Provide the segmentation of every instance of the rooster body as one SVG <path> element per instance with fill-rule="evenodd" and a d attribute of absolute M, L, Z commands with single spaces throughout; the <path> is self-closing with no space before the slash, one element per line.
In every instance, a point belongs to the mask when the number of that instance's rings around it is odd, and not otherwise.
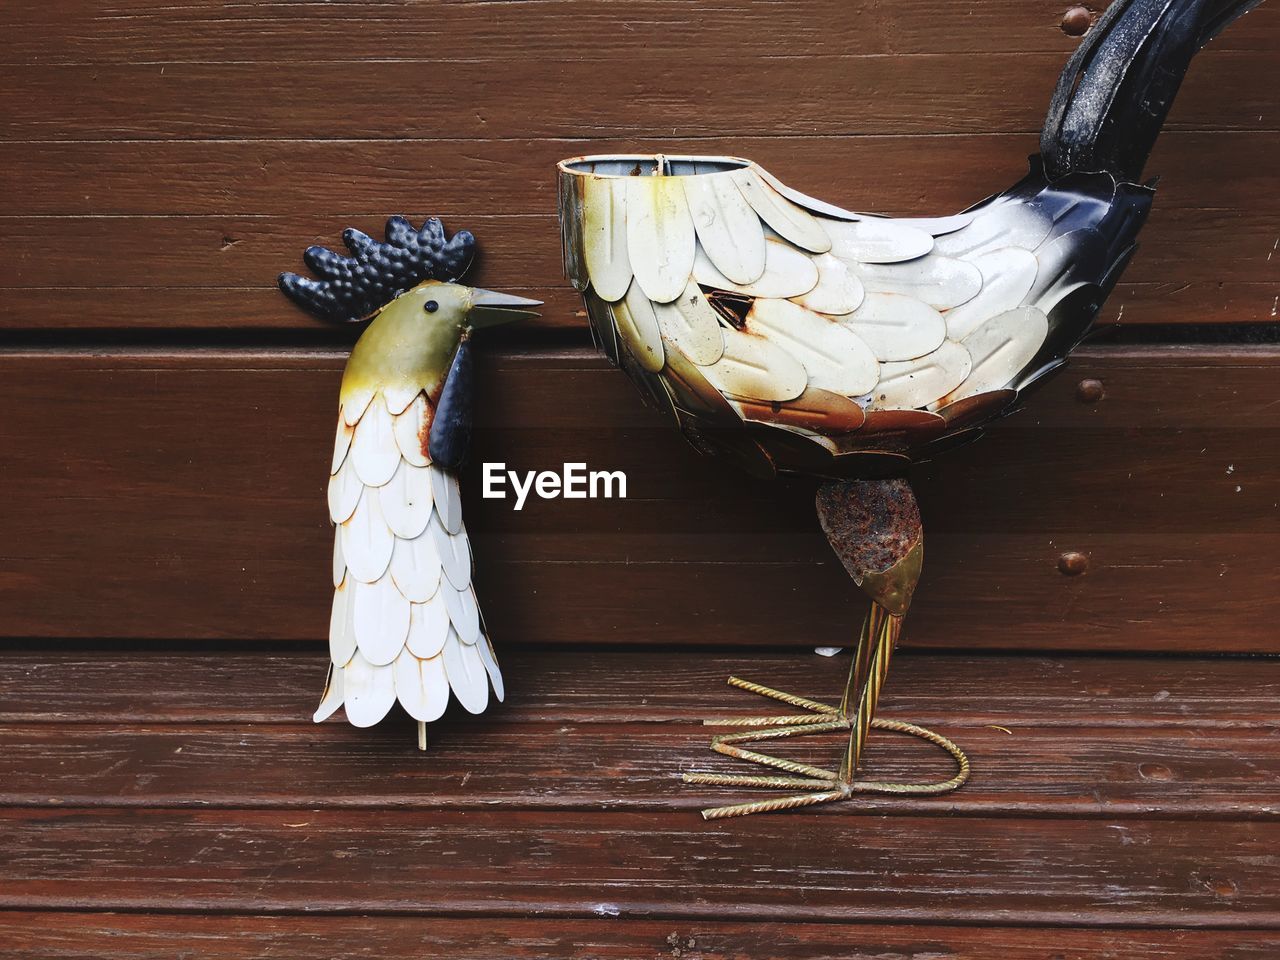
<path fill-rule="evenodd" d="M 474 289 L 441 278 L 459 275 L 470 261 L 472 240 L 462 232 L 446 243 L 439 221 L 430 221 L 418 232 L 398 217 L 388 223 L 386 244 L 351 230 L 345 236 L 352 258 L 310 247 L 306 261 L 327 280 L 316 281 L 286 273 L 280 281 L 286 293 L 311 310 L 340 320 L 374 316 L 353 349 L 343 375 L 328 489 L 329 516 L 336 528 L 333 558 L 334 597 L 329 628 L 330 668 L 316 723 L 343 707 L 351 724 L 365 728 L 379 722 L 396 702 L 421 726 L 442 716 L 452 694 L 471 714 L 485 711 L 491 691 L 502 700 L 505 686 L 481 616 L 472 577 L 472 559 L 455 472 L 467 451 L 471 386 L 470 334 L 472 327 L 517 318 L 537 302 Z"/>
<path fill-rule="evenodd" d="M 761 474 L 783 471 L 834 479 L 882 477 L 956 442 L 1011 407 L 1020 392 L 1056 368 L 1085 333 L 1130 256 L 1151 202 L 1152 190 L 1096 173 L 1050 182 L 1037 162 L 1023 182 L 963 213 L 937 219 L 879 219 L 846 211 L 795 192 L 751 162 L 733 157 L 646 157 L 583 158 L 563 164 L 566 217 L 582 222 L 581 257 L 569 261 L 570 277 L 583 288 L 596 336 L 652 397 L 665 402 L 695 446 L 734 457 Z"/>
<path fill-rule="evenodd" d="M 912 725 L 874 719 L 877 701 L 923 562 L 923 527 L 905 473 L 911 464 L 979 436 L 985 424 L 1014 408 L 1026 390 L 1060 367 L 1087 332 L 1131 257 L 1152 201 L 1154 189 L 1138 180 L 1193 54 L 1258 0 L 1115 0 L 1072 55 L 1057 85 L 1029 174 L 1014 186 L 954 216 L 887 219 L 853 212 L 796 191 L 749 160 L 722 156 L 593 156 L 563 161 L 558 169 L 565 272 L 583 297 L 596 340 L 701 451 L 730 457 L 756 474 L 794 473 L 823 480 L 815 501 L 821 527 L 850 576 L 872 601 L 855 646 L 843 699 L 837 708 L 733 678 L 731 683 L 806 711 L 800 714 L 739 719 L 732 724 L 747 730 L 716 738 L 713 749 L 769 768 L 769 776 L 686 775 L 692 783 L 809 790 L 795 796 L 706 810 L 704 817 L 733 816 L 845 799 L 857 792 L 937 794 L 963 785 L 970 769 L 962 751 L 945 738 Z M 876 726 L 922 737 L 948 750 L 960 768 L 952 779 L 930 784 L 869 783 L 856 778 L 867 733 Z M 848 732 L 848 745 L 837 771 L 741 749 L 742 743 L 838 730 Z"/>

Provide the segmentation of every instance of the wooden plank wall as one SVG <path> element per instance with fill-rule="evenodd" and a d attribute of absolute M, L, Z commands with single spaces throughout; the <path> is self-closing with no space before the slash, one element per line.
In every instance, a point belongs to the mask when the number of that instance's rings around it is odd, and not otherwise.
<path fill-rule="evenodd" d="M 478 454 L 536 469 L 577 458 L 633 476 L 627 503 L 536 504 L 521 514 L 469 497 L 483 589 L 501 642 L 799 644 L 841 642 L 857 613 L 855 598 L 816 532 L 803 484 L 766 488 L 694 456 L 586 346 L 581 308 L 559 274 L 552 163 L 567 154 L 660 148 L 749 155 L 803 189 L 857 207 L 894 214 L 951 212 L 1020 176 L 1055 76 L 1076 42 L 1061 29 L 1061 3 L 994 0 L 942 11 L 936 2 L 626 2 L 319 4 L 61 0 L 5 7 L 0 65 L 0 329 L 7 412 L 1 420 L 0 636 L 49 638 L 317 640 L 325 628 L 327 550 L 322 488 L 334 393 L 349 330 L 334 331 L 286 305 L 272 283 L 309 242 L 333 242 L 348 222 L 375 231 L 387 213 L 438 214 L 479 234 L 485 253 L 475 281 L 546 298 L 542 328 L 486 341 L 484 421 Z M 1097 348 L 985 442 L 920 473 L 931 535 L 928 573 L 908 639 L 923 646 L 1276 651 L 1279 459 L 1272 422 L 1280 353 L 1267 347 L 1154 346 Z M 1280 8 L 1264 4 L 1197 60 L 1149 170 L 1164 177 L 1144 246 L 1105 316 L 1126 326 L 1273 323 L 1280 290 L 1275 180 L 1280 92 L 1274 82 Z M 1055 566 L 1064 549 L 1090 554 L 1090 571 L 1068 579 Z M 1074 397 L 1081 376 L 1102 377 L 1108 396 L 1092 407 Z"/>

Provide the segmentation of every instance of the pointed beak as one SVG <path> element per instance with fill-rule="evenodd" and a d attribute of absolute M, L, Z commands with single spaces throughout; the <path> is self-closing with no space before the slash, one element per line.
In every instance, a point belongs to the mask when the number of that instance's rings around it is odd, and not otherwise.
<path fill-rule="evenodd" d="M 470 326 L 477 329 L 540 316 L 532 308 L 540 307 L 543 302 L 499 292 L 482 289 L 474 289 L 471 308 L 468 313 L 467 321 Z"/>

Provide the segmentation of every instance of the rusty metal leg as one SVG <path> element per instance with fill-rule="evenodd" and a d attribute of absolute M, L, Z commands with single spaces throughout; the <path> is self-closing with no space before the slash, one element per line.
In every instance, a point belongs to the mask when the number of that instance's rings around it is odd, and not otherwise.
<path fill-rule="evenodd" d="M 875 719 L 875 713 L 894 647 L 920 575 L 923 556 L 923 532 L 914 496 L 904 480 L 828 484 L 820 490 L 816 502 L 823 529 L 846 570 L 873 602 L 861 626 L 842 700 L 836 707 L 731 677 L 730 684 L 807 711 L 806 713 L 711 720 L 706 723 L 751 728 L 712 739 L 713 751 L 790 775 L 751 776 L 695 773 L 683 775 L 686 783 L 813 791 L 786 797 L 704 809 L 703 817 L 713 819 L 782 810 L 847 799 L 857 793 L 933 795 L 956 789 L 969 778 L 969 763 L 963 752 L 949 739 L 913 724 Z M 951 779 L 930 783 L 894 783 L 856 780 L 870 729 L 884 729 L 920 737 L 943 748 L 955 761 L 959 770 Z M 848 733 L 839 769 L 834 771 L 743 748 L 742 744 L 838 731 Z"/>

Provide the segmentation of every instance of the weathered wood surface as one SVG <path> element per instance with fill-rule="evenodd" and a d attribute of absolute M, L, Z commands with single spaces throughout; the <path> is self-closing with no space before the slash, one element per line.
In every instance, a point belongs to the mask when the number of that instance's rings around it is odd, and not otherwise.
<path fill-rule="evenodd" d="M 1272 413 L 1279 356 L 1273 348 L 1094 349 L 982 441 L 921 469 L 918 481 L 930 543 L 925 576 L 908 628 L 909 643 L 928 646 L 1125 650 L 1276 651 L 1279 447 Z M 0 460 L 8 492 L 0 506 L 2 632 L 7 636 L 251 639 L 314 639 L 327 628 L 329 544 L 323 491 L 341 352 L 157 351 L 29 352 L 0 356 L 9 409 L 0 427 Z M 664 419 L 642 407 L 626 379 L 584 349 L 487 354 L 475 454 L 464 485 L 482 596 L 499 642 L 788 644 L 805 646 L 847 643 L 863 603 L 817 530 L 807 483 L 764 484 L 693 453 Z M 478 462 L 502 460 L 517 470 L 558 468 L 565 460 L 628 473 L 627 500 L 532 501 L 517 514 L 509 501 L 480 499 Z M 1091 555 L 1090 572 L 1072 579 L 1057 571 L 1058 557 L 1069 549 Z M 1108 396 L 1094 407 L 1078 402 L 1074 385 L 1083 376 L 1103 379 Z"/>
<path fill-rule="evenodd" d="M 892 214 L 952 212 L 1012 183 L 1025 171 L 1023 158 L 1037 146 L 1031 135 L 959 134 L 932 145 L 928 137 L 884 136 L 731 139 L 727 140 L 406 142 L 289 140 L 50 143 L 0 143 L 0 225 L 15 249 L 0 268 L 5 307 L 0 326 L 7 329 L 96 328 L 329 328 L 288 305 L 273 288 L 278 271 L 299 267 L 302 247 L 313 242 L 333 244 L 348 221 L 376 232 L 389 212 L 443 215 L 452 228 L 473 228 L 487 251 L 473 282 L 532 293 L 547 301 L 541 326 L 583 326 L 581 303 L 560 276 L 552 168 L 557 159 L 583 152 L 656 149 L 738 153 L 757 159 L 799 187 L 857 208 Z M 1205 133 L 1172 131 L 1158 145 L 1150 167 L 1164 176 L 1142 250 L 1104 312 L 1103 320 L 1127 323 L 1272 322 L 1280 281 L 1280 257 L 1275 257 L 1270 175 L 1280 136 L 1274 132 Z"/>
<path fill-rule="evenodd" d="M 954 655 L 904 651 L 897 656 L 883 705 L 887 712 L 923 723 L 965 728 L 974 726 L 1037 727 L 1247 729 L 1273 725 L 1280 684 L 1275 661 L 1252 658 Z M 139 725 L 292 724 L 310 714 L 324 667 L 323 643 L 291 652 L 187 652 L 185 642 L 112 650 L 95 646 L 78 652 L 34 651 L 26 644 L 9 642 L 0 661 L 0 724 L 121 724 Z M 509 697 L 500 714 L 513 724 L 664 724 L 738 713 L 760 702 L 724 682 L 734 671 L 765 677 L 782 688 L 820 699 L 834 696 L 843 680 L 841 663 L 804 652 L 723 652 L 711 648 L 635 650 L 499 648 L 504 672 L 511 677 Z M 667 669 L 674 656 L 680 668 Z"/>
<path fill-rule="evenodd" d="M 0 809 L 7 854 L 0 868 L 0 908 L 138 910 L 163 902 L 169 911 L 402 913 L 501 916 L 615 916 L 668 918 L 1005 923 L 1269 928 L 1280 926 L 1280 823 L 1218 822 L 1210 829 L 1195 821 L 826 816 L 764 817 L 725 823 L 647 812 L 550 812 L 524 809 L 438 810 L 96 810 Z M 110 863 L 110 883 L 103 883 L 103 862 Z"/>
<path fill-rule="evenodd" d="M 1047 943 L 1055 960 L 1272 960 L 1280 947 L 1280 934 L 1272 931 L 1163 929 L 1159 930 L 946 926 L 907 927 L 878 924 L 789 923 L 709 920 L 550 919 L 360 916 L 165 915 L 118 913 L 13 912 L 0 912 L 0 957 L 4 960 L 101 960 L 104 945 L 109 945 L 113 960 L 239 960 L 379 957 L 385 960 L 753 960 L 764 957 L 815 960 L 1004 960 L 1045 960 Z"/>
<path fill-rule="evenodd" d="M 4 329 L 33 330 L 128 327 L 158 329 L 227 327 L 247 330 L 275 328 L 333 330 L 290 305 L 275 290 L 273 278 L 283 268 L 301 269 L 300 250 L 311 241 L 337 246 L 341 227 L 333 217 L 225 216 L 68 217 L 19 216 L 6 219 L 3 226 L 17 253 L 0 264 L 0 282 L 7 308 L 0 322 Z M 1162 202 L 1144 239 L 1143 252 L 1104 312 L 1102 322 L 1146 322 L 1271 320 L 1275 291 L 1280 289 L 1280 257 L 1266 260 L 1276 241 L 1273 212 L 1264 208 L 1222 210 L 1166 205 Z M 585 326 L 581 299 L 560 278 L 560 239 L 555 217 L 549 214 L 472 216 L 459 220 L 483 239 L 484 261 L 474 280 L 477 285 L 524 292 L 547 301 L 538 327 Z M 358 217 L 356 223 L 378 235 L 382 218 Z"/>
<path fill-rule="evenodd" d="M 742 792 L 682 785 L 677 778 L 683 770 L 735 771 L 736 763 L 709 755 L 703 718 L 757 712 L 767 703 L 723 684 L 734 669 L 801 693 L 832 699 L 846 663 L 801 653 L 736 659 L 704 653 L 578 653 L 540 651 L 505 657 L 511 702 L 480 720 L 462 715 L 432 727 L 430 756 L 417 754 L 408 719 L 399 715 L 369 732 L 336 721 L 317 727 L 306 722 L 321 679 L 322 657 L 135 655 L 125 658 L 9 654 L 0 670 L 0 719 L 6 724 L 0 762 L 0 806 L 491 809 L 686 811 L 733 800 Z M 941 798 L 861 798 L 858 808 L 867 813 L 919 816 L 1273 819 L 1279 815 L 1280 750 L 1271 709 L 1280 691 L 1280 662 L 1241 662 L 904 656 L 884 701 L 882 716 L 932 724 L 960 740 L 980 774 L 963 791 Z M 886 779 L 946 778 L 950 761 L 926 745 L 884 733 L 873 738 L 869 774 Z M 785 753 L 829 764 L 839 740 L 796 741 Z M 147 704 L 154 691 L 183 698 L 177 710 L 164 699 Z"/>
<path fill-rule="evenodd" d="M 700 808 L 743 800 L 743 789 L 687 786 L 678 779 L 682 772 L 742 773 L 743 766 L 706 751 L 711 731 L 688 718 L 681 724 L 516 724 L 500 712 L 497 720 L 446 723 L 433 728 L 429 757 L 417 753 L 411 719 L 399 715 L 370 733 L 337 721 L 318 730 L 314 725 L 164 725 L 7 726 L 0 761 L 0 805 L 24 807 L 167 808 L 403 808 L 418 810 L 678 811 L 692 819 Z M 859 813 L 901 816 L 1034 817 L 1104 818 L 1116 822 L 1155 819 L 1275 820 L 1280 817 L 1280 748 L 1275 729 L 1232 730 L 978 726 L 957 731 L 950 717 L 935 728 L 956 738 L 980 773 L 963 791 L 940 798 L 868 796 L 857 801 Z M 953 771 L 951 760 L 928 745 L 885 734 L 872 736 L 866 775 L 891 781 L 946 780 Z M 841 746 L 837 737 L 794 742 L 778 753 L 833 768 Z M 772 708 L 744 696 L 732 708 L 738 716 Z M 318 694 L 317 687 L 295 713 L 305 718 Z M 842 664 L 828 664 L 835 687 Z M 827 806 L 819 814 L 838 817 L 846 812 Z M 915 720 L 889 707 L 886 717 Z"/>
<path fill-rule="evenodd" d="M 299 139 L 394 139 L 422 137 L 471 141 L 497 138 L 794 136 L 1038 131 L 1065 56 L 1061 53 L 963 53 L 882 56 L 844 53 L 832 46 L 780 51 L 772 57 L 743 57 L 735 51 L 683 59 L 672 82 L 655 85 L 654 76 L 673 69 L 668 53 L 636 49 L 601 59 L 579 55 L 571 37 L 562 56 L 547 59 L 503 56 L 478 62 L 426 56 L 419 50 L 363 68 L 349 63 L 325 70 L 310 62 L 143 63 L 139 64 L 0 64 L 0 83 L 7 92 L 0 137 L 6 140 Z M 1265 112 L 1275 106 L 1275 91 L 1257 79 L 1274 66 L 1273 51 L 1207 51 L 1182 89 L 1170 127 L 1205 130 L 1267 130 Z M 269 98 L 250 95 L 257 84 L 273 91 Z"/>
<path fill-rule="evenodd" d="M 802 15 L 781 17 L 771 0 L 752 0 L 710 5 L 694 1 L 631 0 L 622 15 L 610 4 L 573 0 L 505 5 L 498 14 L 486 3 L 406 3 L 396 5 L 392 16 L 385 7 L 361 5 L 334 6 L 276 2 L 229 6 L 210 0 L 179 5 L 158 5 L 142 0 L 121 0 L 104 9 L 83 0 L 69 0 L 6 10 L 6 18 L 15 28 L 4 53 L 7 63 L 265 62 L 375 61 L 436 51 L 445 43 L 448 54 L 458 59 L 496 61 L 517 48 L 529 59 L 583 58 L 601 60 L 635 53 L 638 47 L 674 62 L 701 56 L 769 57 L 790 46 L 811 52 L 816 44 L 864 55 L 940 53 L 1053 52 L 1065 55 L 1077 42 L 1060 29 L 1065 6 L 1055 0 L 994 0 L 942 12 L 932 0 L 900 0 L 890 8 L 865 0 L 807 0 Z M 1267 6 L 1214 42 L 1214 51 L 1268 49 L 1280 35 L 1280 20 Z M 1108 5 L 1102 1 L 1089 9 L 1099 12 Z"/>
<path fill-rule="evenodd" d="M 0 63 L 0 216 L 16 254 L 0 267 L 5 329 L 315 328 L 317 324 L 283 304 L 270 288 L 275 272 L 293 266 L 307 241 L 332 241 L 348 219 L 373 228 L 389 213 L 442 214 L 477 231 L 489 252 L 475 282 L 539 294 L 548 301 L 543 326 L 581 325 L 581 306 L 559 277 L 551 165 L 576 153 L 636 150 L 727 152 L 754 157 L 798 187 L 857 208 L 888 213 L 950 212 L 1019 177 L 1057 72 L 1076 41 L 1061 31 L 1059 6 L 1001 0 L 941 18 L 930 4 L 808 3 L 803 16 L 784 16 L 770 3 L 605 5 L 566 0 L 534 4 L 415 4 L 386 9 L 271 3 L 246 6 L 59 3 L 4 11 L 10 42 Z M 1270 322 L 1280 288 L 1273 232 L 1276 87 L 1257 81 L 1270 73 L 1280 16 L 1264 5 L 1214 43 L 1193 69 L 1149 169 L 1165 178 L 1144 247 L 1104 318 L 1124 323 Z"/>
<path fill-rule="evenodd" d="M 0 821 L 7 841 L 0 869 L 0 957 L 119 958 L 287 956 L 565 957 L 806 958 L 958 957 L 1039 960 L 1049 939 L 1061 958 L 1261 960 L 1276 946 L 1280 913 L 1276 844 L 1274 701 L 1280 664 L 1254 660 L 902 656 L 885 703 L 886 715 L 948 716 L 975 760 L 975 780 L 952 798 L 819 810 L 779 817 L 703 824 L 690 808 L 715 794 L 673 780 L 682 765 L 712 766 L 696 716 L 751 707 L 755 699 L 716 683 L 732 659 L 703 651 L 630 653 L 524 652 L 506 659 L 512 703 L 484 719 L 454 717 L 434 726 L 430 752 L 417 754 L 403 718 L 368 731 L 296 723 L 312 702 L 306 656 L 119 652 L 49 654 L 10 649 L 0 661 L 0 712 L 6 749 L 0 757 Z M 796 653 L 753 658 L 771 680 L 813 694 L 837 685 L 841 663 Z M 931 762 L 908 743 L 886 738 L 872 751 L 877 772 L 918 773 Z"/>

